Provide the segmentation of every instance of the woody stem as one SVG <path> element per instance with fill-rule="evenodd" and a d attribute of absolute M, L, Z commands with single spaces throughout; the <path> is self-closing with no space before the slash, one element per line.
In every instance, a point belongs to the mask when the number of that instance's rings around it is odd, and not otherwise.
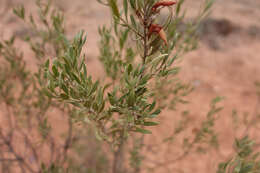
<path fill-rule="evenodd" d="M 148 32 L 147 34 L 148 28 L 148 20 L 147 9 L 145 6 L 144 15 L 144 22 L 143 20 L 144 28 L 144 35 L 143 39 L 144 43 L 144 50 L 143 61 L 143 65 L 145 65 L 147 56 L 148 56 L 148 44 L 147 46 L 148 38 Z"/>

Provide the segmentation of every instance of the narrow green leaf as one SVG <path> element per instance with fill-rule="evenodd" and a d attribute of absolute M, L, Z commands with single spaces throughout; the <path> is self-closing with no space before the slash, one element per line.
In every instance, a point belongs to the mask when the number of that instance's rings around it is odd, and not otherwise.
<path fill-rule="evenodd" d="M 61 85 L 61 89 L 67 94 L 69 94 L 68 88 L 62 83 Z"/>
<path fill-rule="evenodd" d="M 221 97 L 219 96 L 215 98 L 211 101 L 213 105 L 217 103 L 222 101 L 224 98 L 225 97 Z"/>
<path fill-rule="evenodd" d="M 152 118 L 154 118 L 158 116 L 161 112 L 161 111 L 162 110 L 158 109 L 152 113 L 149 117 Z"/>
<path fill-rule="evenodd" d="M 130 0 L 130 4 L 133 9 L 135 10 L 136 8 L 136 4 L 135 0 Z"/>
<path fill-rule="evenodd" d="M 133 69 L 132 64 L 129 64 L 127 68 L 127 70 L 128 76 L 132 71 Z"/>
<path fill-rule="evenodd" d="M 53 73 L 56 78 L 59 74 L 58 70 L 57 70 L 56 66 L 53 65 L 52 68 Z"/>
<path fill-rule="evenodd" d="M 50 91 L 49 93 L 49 90 L 45 88 L 42 90 L 45 95 L 49 97 L 49 98 L 54 97 L 51 93 Z"/>
<path fill-rule="evenodd" d="M 117 17 L 118 18 L 120 18 L 120 14 L 118 9 L 117 4 L 115 0 L 109 0 L 109 4 L 111 8 L 113 15 Z"/>
<path fill-rule="evenodd" d="M 128 20 L 128 1 L 126 0 L 124 0 L 124 5 L 123 3 L 124 9 L 124 11 L 126 20 Z"/>
<path fill-rule="evenodd" d="M 89 96 L 92 94 L 96 91 L 99 84 L 99 82 L 97 80 L 94 85 L 92 87 L 88 95 Z"/>
<path fill-rule="evenodd" d="M 130 15 L 131 22 L 134 28 L 136 28 L 137 27 L 135 19 L 133 15 Z"/>
<path fill-rule="evenodd" d="M 129 106 L 133 106 L 135 102 L 136 98 L 135 97 L 135 92 L 133 90 L 129 92 L 128 99 L 128 104 Z"/>
<path fill-rule="evenodd" d="M 150 112 L 153 110 L 156 104 L 156 102 L 154 100 L 153 102 L 150 106 L 148 110 Z"/>
<path fill-rule="evenodd" d="M 176 11 L 176 15 L 178 16 L 181 9 L 182 3 L 183 5 L 184 0 L 180 0 L 177 4 Z"/>
<path fill-rule="evenodd" d="M 24 6 L 21 6 L 13 9 L 13 13 L 17 15 L 19 17 L 24 20 L 25 18 L 25 10 Z"/>
<path fill-rule="evenodd" d="M 74 81 L 75 79 L 77 83 L 80 84 L 81 84 L 80 80 L 79 79 L 76 75 L 76 73 L 75 75 L 72 71 L 71 74 L 74 79 Z"/>
<path fill-rule="evenodd" d="M 144 134 L 152 134 L 152 132 L 148 130 L 136 127 L 136 130 L 134 131 Z"/>
<path fill-rule="evenodd" d="M 144 122 L 144 126 L 155 126 L 159 124 L 158 122 Z"/>
<path fill-rule="evenodd" d="M 50 60 L 48 59 L 45 63 L 44 67 L 45 65 L 45 68 L 49 68 Z"/>

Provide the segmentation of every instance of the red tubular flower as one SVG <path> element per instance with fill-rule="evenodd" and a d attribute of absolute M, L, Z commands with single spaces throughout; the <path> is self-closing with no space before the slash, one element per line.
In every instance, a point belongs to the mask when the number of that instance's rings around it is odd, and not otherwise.
<path fill-rule="evenodd" d="M 178 2 L 170 1 L 158 1 L 160 2 L 155 3 L 152 8 L 153 13 L 154 12 L 158 9 L 156 8 L 163 7 L 172 6 L 173 5 L 177 3 Z"/>
<path fill-rule="evenodd" d="M 164 42 L 166 46 L 167 44 L 168 46 L 166 34 L 162 27 L 157 24 L 151 24 L 149 28 L 148 37 L 149 39 L 150 37 L 153 33 L 157 33 Z"/>
<path fill-rule="evenodd" d="M 154 33 L 159 33 L 161 31 L 162 27 L 157 24 L 151 24 L 149 27 L 148 37 L 149 37 Z"/>

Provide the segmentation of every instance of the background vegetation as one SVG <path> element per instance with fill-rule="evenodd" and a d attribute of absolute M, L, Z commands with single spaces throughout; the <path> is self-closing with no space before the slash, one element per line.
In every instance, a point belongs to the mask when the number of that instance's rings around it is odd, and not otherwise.
<path fill-rule="evenodd" d="M 113 1 L 98 1 L 109 8 L 112 14 L 111 21 L 111 26 L 100 26 L 99 31 L 100 36 L 99 47 L 99 59 L 105 70 L 106 76 L 103 80 L 94 79 L 89 73 L 85 55 L 81 52 L 87 40 L 84 31 L 80 31 L 74 38 L 70 38 L 66 35 L 65 20 L 63 13 L 51 5 L 51 1 L 46 2 L 38 0 L 36 4 L 38 11 L 37 15 L 31 13 L 21 5 L 13 9 L 14 14 L 24 21 L 31 34 L 25 34 L 22 40 L 30 46 L 36 66 L 36 70 L 27 69 L 22 50 L 15 47 L 16 35 L 7 40 L 2 40 L 0 45 L 1 67 L 1 81 L 0 85 L 3 120 L 3 125 L 0 131 L 1 143 L 1 167 L 3 172 L 131 172 L 156 171 L 170 165 L 174 165 L 194 153 L 221 153 L 219 140 L 215 125 L 220 118 L 222 108 L 220 104 L 224 97 L 215 97 L 209 104 L 209 108 L 202 121 L 198 125 L 192 123 L 191 114 L 193 110 L 188 110 L 182 106 L 193 100 L 188 95 L 192 92 L 196 92 L 191 85 L 182 81 L 179 64 L 184 54 L 196 48 L 198 35 L 203 34 L 203 26 L 213 1 L 206 0 L 198 11 L 198 15 L 190 20 L 184 20 L 185 12 L 181 9 L 184 1 L 180 1 L 176 4 L 160 4 L 156 1 L 138 1 L 132 0 L 119 2 Z M 259 116 L 256 105 L 255 111 L 250 115 L 240 115 L 235 109 L 232 114 L 232 125 L 234 130 L 240 130 L 235 140 L 234 153 L 228 159 L 220 163 L 214 162 L 219 166 L 217 172 L 259 172 L 259 162 L 257 148 L 258 144 L 254 144 L 248 136 L 257 129 Z M 160 118 L 163 114 L 162 110 L 177 110 L 174 116 L 178 116 L 174 124 L 172 133 L 161 141 L 160 145 L 154 143 L 146 137 L 159 126 Z M 178 153 L 168 161 L 156 157 L 163 147 L 175 149 Z M 61 131 L 56 131 L 58 124 L 62 124 Z M 182 168 L 176 167 L 177 171 L 181 172 Z M 150 149 L 155 153 L 147 153 Z M 256 88 L 260 88 L 257 81 Z M 191 130 L 193 135 L 188 135 Z"/>

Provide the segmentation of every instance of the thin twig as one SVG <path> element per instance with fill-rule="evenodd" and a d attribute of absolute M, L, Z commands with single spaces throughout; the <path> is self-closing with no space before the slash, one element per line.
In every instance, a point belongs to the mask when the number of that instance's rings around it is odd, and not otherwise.
<path fill-rule="evenodd" d="M 26 162 L 14 149 L 12 143 L 11 145 L 11 141 L 4 136 L 1 130 L 0 131 L 0 136 L 2 140 L 3 140 L 5 144 L 8 148 L 10 152 L 14 155 L 16 159 L 22 167 L 24 166 L 29 172 L 33 173 L 35 172 Z"/>

